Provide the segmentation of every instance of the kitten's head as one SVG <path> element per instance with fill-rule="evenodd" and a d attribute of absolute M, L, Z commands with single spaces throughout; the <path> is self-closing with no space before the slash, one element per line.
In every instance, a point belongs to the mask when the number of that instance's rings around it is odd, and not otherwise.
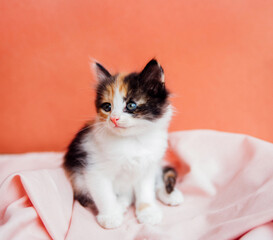
<path fill-rule="evenodd" d="M 130 135 L 134 135 L 149 129 L 153 123 L 165 117 L 165 114 L 169 107 L 169 100 L 168 102 L 169 92 L 165 89 L 164 74 L 163 70 L 156 60 L 152 59 L 140 73 L 121 74 L 111 75 L 100 63 L 94 63 L 94 65 L 97 81 L 98 79 L 96 100 L 97 120 L 100 126 L 109 130 L 114 134 L 126 136 Z"/>

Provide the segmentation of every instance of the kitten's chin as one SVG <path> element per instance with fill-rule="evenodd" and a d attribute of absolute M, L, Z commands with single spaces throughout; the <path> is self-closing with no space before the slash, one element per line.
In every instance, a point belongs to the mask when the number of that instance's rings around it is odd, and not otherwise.
<path fill-rule="evenodd" d="M 145 130 L 132 126 L 128 127 L 113 127 L 109 128 L 109 131 L 113 134 L 119 136 L 132 136 L 140 134 L 144 132 Z"/>
<path fill-rule="evenodd" d="M 109 130 L 112 134 L 119 136 L 130 136 L 132 131 L 132 127 L 110 127 Z"/>

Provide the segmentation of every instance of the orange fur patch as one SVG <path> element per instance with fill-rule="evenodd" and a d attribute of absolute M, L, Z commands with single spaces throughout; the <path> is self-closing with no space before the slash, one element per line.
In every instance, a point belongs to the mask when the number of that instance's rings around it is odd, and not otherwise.
<path fill-rule="evenodd" d="M 123 73 L 119 74 L 116 78 L 116 86 L 118 86 L 118 89 L 120 93 L 124 96 L 126 96 L 126 94 L 128 90 L 128 85 L 124 83 L 124 79 L 126 75 L 125 73 Z"/>
<path fill-rule="evenodd" d="M 138 207 L 138 211 L 141 211 L 145 209 L 151 205 L 147 203 L 140 203 Z"/>
<path fill-rule="evenodd" d="M 108 85 L 106 88 L 106 92 L 105 90 L 102 101 L 105 102 L 107 102 L 112 103 L 114 95 L 114 84 L 110 84 L 112 85 Z"/>
<path fill-rule="evenodd" d="M 102 111 L 104 110 L 100 110 L 98 114 L 100 118 L 100 120 L 102 120 L 107 121 L 105 120 L 109 117 L 108 116 L 107 114 Z"/>

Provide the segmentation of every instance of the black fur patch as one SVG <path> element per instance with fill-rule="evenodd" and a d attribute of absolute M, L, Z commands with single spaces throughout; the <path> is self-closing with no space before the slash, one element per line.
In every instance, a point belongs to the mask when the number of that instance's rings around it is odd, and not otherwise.
<path fill-rule="evenodd" d="M 83 194 L 78 194 L 74 196 L 74 199 L 79 201 L 82 206 L 86 207 L 92 204 L 93 204 L 93 200 L 88 196 Z"/>
<path fill-rule="evenodd" d="M 163 168 L 163 180 L 165 184 L 165 186 L 166 192 L 170 194 L 174 189 L 176 182 L 177 174 L 176 170 L 172 167 L 167 166 Z"/>
<path fill-rule="evenodd" d="M 143 118 L 151 121 L 155 119 L 159 118 L 164 114 L 169 102 L 168 103 L 169 91 L 165 88 L 165 84 L 162 80 L 163 74 L 163 70 L 156 60 L 153 59 L 149 62 L 141 73 L 133 73 L 125 77 L 124 81 L 128 84 L 128 93 L 126 97 L 126 101 L 136 101 L 140 99 L 145 99 L 145 103 L 138 106 L 136 110 L 133 112 L 133 116 L 139 118 Z"/>
<path fill-rule="evenodd" d="M 75 194 L 74 197 L 74 199 L 79 201 L 79 202 L 83 207 L 87 207 L 96 215 L 98 212 L 97 208 L 94 202 L 91 197 L 88 196 L 90 195 L 84 194 Z"/>
<path fill-rule="evenodd" d="M 83 138 L 90 130 L 91 126 L 87 125 L 85 125 L 76 135 L 68 147 L 68 150 L 65 156 L 65 158 L 64 165 L 67 170 L 79 170 L 85 167 L 86 167 L 87 163 L 87 159 L 86 161 L 87 156 L 87 152 L 82 149 L 81 144 Z"/>

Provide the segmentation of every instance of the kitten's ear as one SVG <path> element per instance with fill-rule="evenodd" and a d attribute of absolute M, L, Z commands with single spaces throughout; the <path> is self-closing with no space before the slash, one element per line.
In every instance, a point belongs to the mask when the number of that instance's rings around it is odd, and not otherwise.
<path fill-rule="evenodd" d="M 140 79 L 145 80 L 143 81 L 148 81 L 152 80 L 155 81 L 155 80 L 160 82 L 164 84 L 165 80 L 164 79 L 164 73 L 163 69 L 158 62 L 154 59 L 153 59 L 149 61 L 149 62 L 145 67 L 140 74 Z"/>
<path fill-rule="evenodd" d="M 104 81 L 105 80 L 111 77 L 111 74 L 99 63 L 95 61 L 95 62 L 92 63 L 92 67 L 95 73 L 95 76 L 98 82 Z"/>

